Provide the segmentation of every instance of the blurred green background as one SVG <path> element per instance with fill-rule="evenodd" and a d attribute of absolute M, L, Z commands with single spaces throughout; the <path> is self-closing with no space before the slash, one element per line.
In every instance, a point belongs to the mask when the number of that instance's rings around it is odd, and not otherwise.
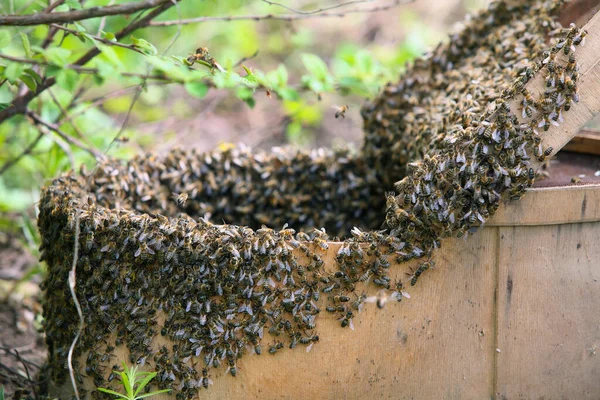
<path fill-rule="evenodd" d="M 126 44 L 137 43 L 146 55 L 119 47 L 102 45 L 89 38 L 58 33 L 47 50 L 39 47 L 50 29 L 46 26 L 0 29 L 0 53 L 12 57 L 38 60 L 52 65 L 39 67 L 48 74 L 56 76 L 59 83 L 30 103 L 30 108 L 47 121 L 54 123 L 66 134 L 104 153 L 123 124 L 141 79 L 130 74 L 160 73 L 165 79 L 148 80 L 132 109 L 122 135 L 130 141 L 115 143 L 107 153 L 112 157 L 127 158 L 146 151 L 166 152 L 175 145 L 192 146 L 208 151 L 224 143 L 244 142 L 257 149 L 288 144 L 301 147 L 334 146 L 338 142 L 360 144 L 362 123 L 359 111 L 364 100 L 375 96 L 386 82 L 396 80 L 408 62 L 442 39 L 466 13 L 481 8 L 485 2 L 481 0 L 414 1 L 375 13 L 355 13 L 340 17 L 327 18 L 319 16 L 291 21 L 266 20 L 210 21 L 178 27 L 148 27 L 121 41 Z M 35 206 L 41 187 L 59 174 L 82 164 L 92 168 L 96 161 L 86 150 L 71 144 L 52 132 L 42 131 L 25 116 L 15 116 L 0 125 L 0 170 L 8 163 L 13 165 L 0 174 L 0 271 L 0 279 L 23 279 L 42 270 L 36 263 L 38 243 Z M 285 8 L 258 0 L 246 1 L 184 0 L 157 19 L 170 20 L 182 18 L 294 14 Z M 0 58 L 0 106 L 6 107 L 17 94 L 36 84 L 31 65 Z M 68 28 L 107 38 L 129 23 L 132 17 L 118 16 L 85 20 Z M 189 71 L 178 64 L 200 47 L 205 47 L 226 72 L 221 73 L 196 64 L 197 74 L 190 78 Z M 0 12 L 4 14 L 31 14 L 47 8 L 47 1 L 0 0 Z M 103 53 L 85 66 L 98 69 L 96 74 L 82 73 L 65 67 L 95 45 L 101 46 Z M 295 0 L 283 3 L 296 9 L 313 10 L 337 3 Z M 372 0 L 330 11 L 341 12 L 356 8 L 371 8 L 391 3 Z M 121 0 L 85 0 L 83 7 L 127 3 Z M 81 6 L 77 0 L 69 0 L 56 11 L 67 11 Z M 349 105 L 345 118 L 335 118 L 336 106 Z M 20 157 L 28 145 L 32 151 Z"/>

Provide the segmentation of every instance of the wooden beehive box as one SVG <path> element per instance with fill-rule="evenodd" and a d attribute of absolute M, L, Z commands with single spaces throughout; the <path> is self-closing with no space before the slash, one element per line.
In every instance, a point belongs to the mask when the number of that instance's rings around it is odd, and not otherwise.
<path fill-rule="evenodd" d="M 341 329 L 334 315 L 321 315 L 318 330 L 320 340 L 309 353 L 299 349 L 272 354 L 252 355 L 238 361 L 238 376 L 233 378 L 222 369 L 210 372 L 214 383 L 209 390 L 201 392 L 202 398 L 292 399 L 311 398 L 393 398 L 397 399 L 464 398 L 563 398 L 596 399 L 600 396 L 600 354 L 600 312 L 600 271 L 600 178 L 593 178 L 594 168 L 600 168 L 600 158 L 578 156 L 565 157 L 559 156 L 559 165 L 552 168 L 555 179 L 539 182 L 543 187 L 531 188 L 522 200 L 505 204 L 483 229 L 467 239 L 447 239 L 442 251 L 435 253 L 436 269 L 427 272 L 417 285 L 406 289 L 412 297 L 399 303 L 390 300 L 382 310 L 368 303 L 354 321 L 355 330 Z M 586 172 L 588 184 L 553 186 L 568 178 L 562 171 Z M 329 249 L 321 253 L 327 266 L 333 267 L 339 243 L 331 243 Z M 413 262 L 392 268 L 400 278 L 417 264 Z M 59 398 L 70 396 L 70 383 L 52 389 Z M 117 347 L 116 358 L 127 359 L 127 349 Z M 159 335 L 152 344 L 157 348 L 165 342 Z M 85 388 L 94 390 L 93 381 L 85 380 Z M 591 162 L 586 171 L 580 163 Z M 175 398 L 164 395 L 155 399 Z"/>
<path fill-rule="evenodd" d="M 318 328 L 319 340 L 309 353 L 300 349 L 272 354 L 250 355 L 237 361 L 238 377 L 232 378 L 223 369 L 211 370 L 212 386 L 199 394 L 204 398 L 346 398 L 351 399 L 374 398 L 583 398 L 596 399 L 600 397 L 600 358 L 596 355 L 600 342 L 600 256 L 600 183 L 598 179 L 584 180 L 585 184 L 567 185 L 573 172 L 587 167 L 586 175 L 589 179 L 600 168 L 597 155 L 576 166 L 578 160 L 566 157 L 551 173 L 562 182 L 542 181 L 542 187 L 531 188 L 522 200 L 503 203 L 494 217 L 466 240 L 453 238 L 443 242 L 443 251 L 434 252 L 436 268 L 425 273 L 416 286 L 406 288 L 412 297 L 399 303 L 391 300 L 382 310 L 368 303 L 354 320 L 354 330 L 340 328 L 339 315 L 321 313 Z M 600 45 L 596 28 L 595 39 L 586 51 L 586 73 L 582 79 L 582 103 L 570 113 L 568 131 L 552 130 L 542 139 L 558 150 L 600 107 L 595 92 L 594 76 L 598 71 L 596 48 Z M 330 243 L 328 250 L 319 250 L 326 270 L 335 271 L 335 257 L 341 243 Z M 402 278 L 417 266 L 417 261 L 391 267 L 391 278 Z M 68 381 L 51 389 L 60 399 L 72 396 L 71 386 Z M 149 344 L 155 352 L 164 344 L 173 345 L 157 334 Z M 117 346 L 113 356 L 118 360 L 127 360 L 129 354 L 125 346 Z M 80 386 L 92 392 L 97 387 L 92 379 L 84 376 Z M 114 361 L 103 362 L 105 379 Z M 159 329 L 164 317 L 160 310 L 156 317 Z M 114 345 L 114 335 L 108 335 L 107 345 Z M 85 353 L 79 358 L 79 366 L 85 365 Z M 266 347 L 271 339 L 266 334 L 263 343 Z M 174 399 L 174 395 L 164 396 L 155 399 Z M 593 22 L 597 25 L 600 18 L 597 14 Z"/>

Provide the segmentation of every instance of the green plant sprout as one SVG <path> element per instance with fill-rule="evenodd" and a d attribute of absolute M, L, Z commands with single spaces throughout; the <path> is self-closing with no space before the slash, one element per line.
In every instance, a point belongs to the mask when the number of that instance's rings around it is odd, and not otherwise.
<path fill-rule="evenodd" d="M 122 394 L 112 390 L 103 388 L 97 388 L 98 391 L 116 396 L 115 399 L 137 400 L 146 398 L 163 393 L 170 392 L 170 389 L 164 389 L 148 393 L 140 394 L 149 383 L 157 374 L 156 372 L 138 372 L 137 366 L 129 368 L 124 362 L 122 363 L 124 370 L 123 372 L 117 371 L 112 371 L 119 374 L 121 379 L 121 383 L 125 390 L 126 394 Z"/>

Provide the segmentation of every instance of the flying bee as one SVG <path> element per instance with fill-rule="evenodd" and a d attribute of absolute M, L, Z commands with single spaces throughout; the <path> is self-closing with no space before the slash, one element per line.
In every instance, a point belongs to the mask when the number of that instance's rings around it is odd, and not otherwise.
<path fill-rule="evenodd" d="M 391 296 L 389 296 L 387 290 L 380 290 L 377 294 L 376 296 L 370 296 L 365 299 L 365 302 L 370 303 L 376 303 L 378 308 L 380 309 L 384 308 L 385 304 L 391 299 Z"/>
<path fill-rule="evenodd" d="M 335 113 L 335 117 L 336 119 L 342 117 L 340 118 L 345 118 L 345 114 L 349 107 L 348 105 L 345 105 L 341 106 L 335 107 L 336 111 Z"/>

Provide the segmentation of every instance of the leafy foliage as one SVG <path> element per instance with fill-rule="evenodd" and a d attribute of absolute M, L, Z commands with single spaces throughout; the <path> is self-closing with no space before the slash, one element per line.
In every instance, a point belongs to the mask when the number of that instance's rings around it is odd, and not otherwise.
<path fill-rule="evenodd" d="M 32 208 L 39 195 L 39 187 L 50 178 L 82 164 L 89 168 L 95 164 L 94 156 L 109 149 L 111 156 L 129 158 L 137 151 L 152 148 L 154 138 L 148 138 L 141 129 L 125 127 L 121 135 L 131 139 L 128 143 L 112 143 L 121 126 L 116 117 L 131 113 L 131 120 L 144 122 L 158 120 L 168 115 L 161 101 L 171 95 L 202 99 L 214 90 L 224 91 L 251 107 L 255 105 L 257 96 L 267 96 L 287 115 L 286 136 L 289 142 L 300 145 L 309 142 L 311 130 L 321 122 L 325 108 L 320 101 L 324 95 L 351 97 L 355 103 L 375 95 L 385 83 L 398 75 L 405 63 L 423 51 L 428 32 L 418 25 L 410 29 L 406 40 L 395 46 L 374 46 L 365 48 L 341 42 L 332 53 L 321 49 L 315 35 L 307 28 L 288 29 L 286 22 L 272 23 L 269 30 L 259 31 L 255 20 L 141 29 L 119 38 L 117 33 L 141 16 L 129 16 L 112 16 L 58 24 L 0 28 L 0 112 L 11 107 L 15 99 L 27 91 L 42 92 L 27 105 L 27 110 L 49 124 L 45 126 L 33 120 L 27 112 L 18 114 L 0 124 L 0 211 L 25 217 L 9 218 L 22 233 L 18 220 L 35 218 Z M 219 16 L 274 13 L 267 4 L 259 1 L 198 2 L 183 0 L 160 16 L 157 20 L 174 20 L 202 15 Z M 2 14 L 29 15 L 44 12 L 47 3 L 13 0 Z M 114 4 L 106 0 L 66 0 L 51 12 L 64 12 Z M 79 61 L 93 49 L 100 53 L 86 62 Z M 139 105 L 131 107 L 140 86 Z M 259 55 L 250 61 L 242 60 L 258 51 Z M 48 79 L 55 79 L 56 84 L 46 89 Z M 27 240 L 28 246 L 36 246 L 35 241 Z"/>
<path fill-rule="evenodd" d="M 138 400 L 146 398 L 171 391 L 169 389 L 165 389 L 147 393 L 142 393 L 146 387 L 158 373 L 154 372 L 139 372 L 136 366 L 130 368 L 125 362 L 122 363 L 124 371 L 112 371 L 118 374 L 121 380 L 121 383 L 125 391 L 125 394 L 119 393 L 110 389 L 98 388 L 98 391 L 115 396 L 115 399 Z"/>

